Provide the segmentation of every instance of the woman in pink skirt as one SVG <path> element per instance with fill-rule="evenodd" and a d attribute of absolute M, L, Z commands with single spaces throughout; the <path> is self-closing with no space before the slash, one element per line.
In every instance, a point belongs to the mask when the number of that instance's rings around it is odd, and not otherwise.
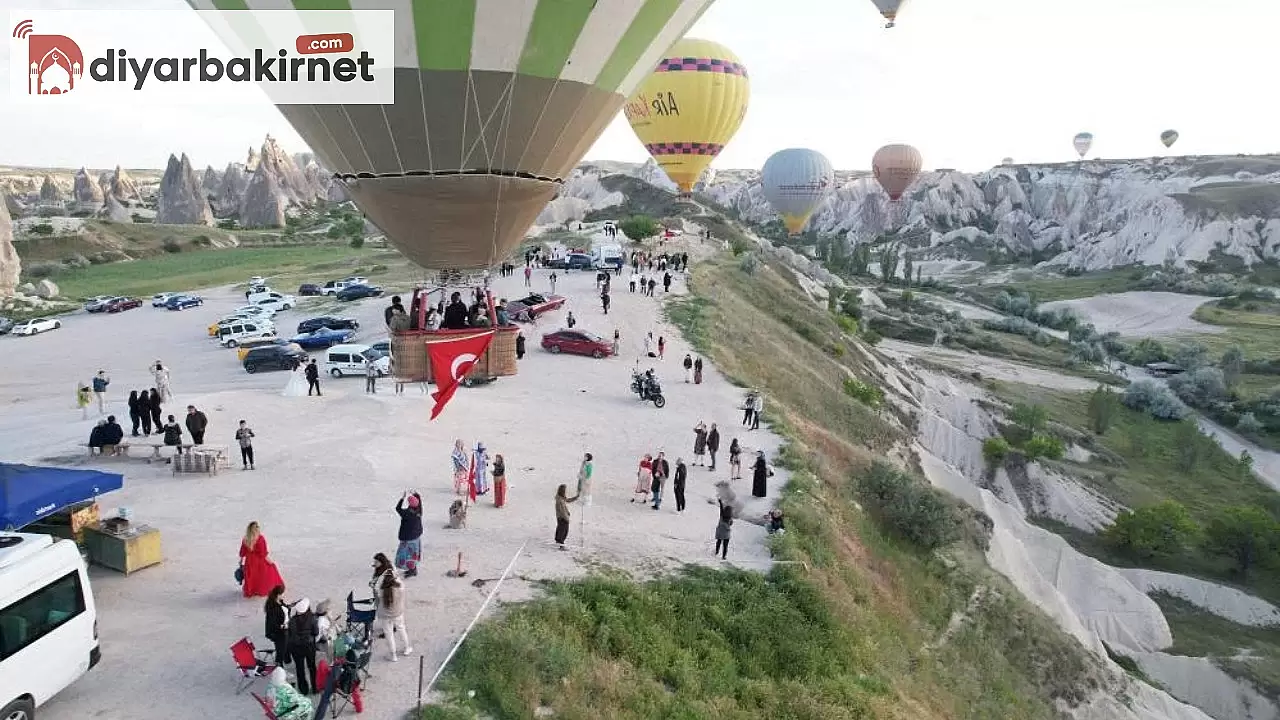
<path fill-rule="evenodd" d="M 646 453 L 640 461 L 637 477 L 637 483 L 635 487 L 634 494 L 640 496 L 639 501 L 642 505 L 647 504 L 652 482 L 652 455 Z M 637 498 L 633 496 L 631 503 L 637 502 Z"/>

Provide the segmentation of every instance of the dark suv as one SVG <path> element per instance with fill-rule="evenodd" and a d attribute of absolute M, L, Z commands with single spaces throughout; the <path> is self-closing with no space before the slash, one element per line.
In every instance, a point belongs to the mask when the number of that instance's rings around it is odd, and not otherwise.
<path fill-rule="evenodd" d="M 328 316 L 306 319 L 299 323 L 297 327 L 298 334 L 303 334 L 312 332 L 323 327 L 331 329 L 344 329 L 359 330 L 359 325 L 358 321 L 348 318 L 340 318 Z"/>
<path fill-rule="evenodd" d="M 294 370 L 308 358 L 306 352 L 287 346 L 272 345 L 250 349 L 243 359 L 243 366 L 247 373 L 253 373 L 263 370 Z"/>
<path fill-rule="evenodd" d="M 555 269 L 573 270 L 575 269 L 582 270 L 591 269 L 594 264 L 590 255 L 582 253 L 570 253 L 565 256 L 555 259 L 548 263 L 548 267 Z"/>

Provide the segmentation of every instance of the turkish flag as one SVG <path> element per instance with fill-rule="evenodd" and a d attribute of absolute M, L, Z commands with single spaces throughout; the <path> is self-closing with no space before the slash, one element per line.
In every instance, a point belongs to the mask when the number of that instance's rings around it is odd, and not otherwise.
<path fill-rule="evenodd" d="M 434 420 L 448 403 L 462 380 L 486 351 L 494 336 L 494 331 L 490 330 L 484 333 L 448 339 L 432 340 L 426 341 L 427 349 L 437 388 L 432 396 L 435 402 L 430 419 Z"/>

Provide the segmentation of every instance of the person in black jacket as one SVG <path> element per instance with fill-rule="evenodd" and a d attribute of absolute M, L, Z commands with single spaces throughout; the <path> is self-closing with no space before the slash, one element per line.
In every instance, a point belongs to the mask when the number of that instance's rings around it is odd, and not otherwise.
<path fill-rule="evenodd" d="M 288 640 L 289 656 L 294 663 L 297 688 L 302 695 L 310 695 L 312 688 L 316 687 L 316 640 L 318 633 L 318 622 L 316 616 L 312 613 L 309 598 L 301 598 L 294 606 L 294 612 L 288 623 Z"/>
<path fill-rule="evenodd" d="M 454 292 L 451 297 L 449 305 L 443 309 L 443 317 L 441 325 L 442 329 L 466 329 L 468 326 L 467 321 L 468 311 L 468 307 L 461 299 L 460 293 Z"/>
<path fill-rule="evenodd" d="M 153 387 L 149 392 L 149 406 L 154 427 L 158 433 L 162 425 L 162 399 L 157 389 Z"/>
<path fill-rule="evenodd" d="M 187 415 L 185 419 L 185 424 L 192 438 L 193 445 L 202 445 L 204 441 L 204 437 L 208 422 L 207 417 L 204 413 L 198 410 L 192 405 L 187 405 Z"/>
<path fill-rule="evenodd" d="M 287 639 L 287 632 L 288 614 L 286 609 L 287 605 L 284 600 L 285 585 L 281 584 L 274 587 L 269 593 L 264 605 L 265 619 L 265 635 L 274 645 L 277 664 L 283 665 L 290 660 Z"/>
<path fill-rule="evenodd" d="M 311 359 L 304 372 L 308 383 L 308 396 L 311 396 L 313 388 L 317 396 L 322 396 L 319 383 L 319 371 L 315 359 Z"/>
<path fill-rule="evenodd" d="M 517 359 L 520 360 L 524 358 L 526 347 L 526 341 L 523 332 L 519 332 L 516 339 L 516 349 Z"/>
<path fill-rule="evenodd" d="M 139 408 L 138 391 L 130 391 L 128 402 L 129 414 L 132 426 L 131 437 L 137 437 L 140 435 L 139 430 L 141 419 L 139 413 Z"/>
<path fill-rule="evenodd" d="M 683 512 L 686 504 L 685 499 L 685 491 L 687 476 L 687 468 L 682 459 L 683 458 L 677 458 L 674 476 L 673 477 L 673 489 L 676 502 L 676 508 L 678 512 Z"/>
<path fill-rule="evenodd" d="M 418 493 L 406 491 L 399 500 L 395 508 L 400 520 L 398 535 L 399 544 L 395 557 L 395 566 L 407 577 L 414 577 L 417 573 L 417 566 L 421 559 L 421 538 L 423 532 L 421 498 Z"/>
<path fill-rule="evenodd" d="M 397 295 L 392 297 L 391 301 L 391 305 L 384 309 L 384 321 L 387 326 L 390 327 L 392 317 L 397 308 L 404 313 L 404 309 L 401 297 Z"/>
<path fill-rule="evenodd" d="M 108 416 L 106 424 L 102 426 L 101 438 L 103 451 L 113 454 L 119 454 L 115 446 L 122 442 L 124 435 L 123 428 L 118 424 L 114 415 Z"/>
<path fill-rule="evenodd" d="M 137 391 L 137 409 L 141 423 L 144 436 L 148 436 L 152 433 L 153 419 L 151 411 L 150 396 L 146 389 Z M 157 426 L 155 431 L 159 431 L 159 426 Z"/>

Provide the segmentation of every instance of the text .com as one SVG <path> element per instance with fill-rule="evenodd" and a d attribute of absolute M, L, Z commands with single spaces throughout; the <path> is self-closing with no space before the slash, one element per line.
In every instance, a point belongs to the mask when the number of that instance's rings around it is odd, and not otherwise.
<path fill-rule="evenodd" d="M 148 58 L 140 59 L 129 57 L 125 49 L 109 49 L 104 57 L 98 57 L 88 64 L 89 75 L 98 82 L 133 82 L 133 89 L 141 90 L 149 78 L 162 82 L 217 82 L 225 79 L 235 82 L 295 82 L 306 81 L 371 82 L 375 80 L 371 70 L 374 60 L 367 51 L 361 51 L 357 57 L 327 58 L 313 55 L 350 52 L 353 44 L 350 34 L 334 34 L 321 36 L 302 36 L 298 38 L 296 51 L 314 57 L 291 57 L 287 50 L 281 49 L 272 56 L 261 50 L 256 50 L 253 58 L 239 57 L 224 60 L 201 49 L 197 56 Z"/>

